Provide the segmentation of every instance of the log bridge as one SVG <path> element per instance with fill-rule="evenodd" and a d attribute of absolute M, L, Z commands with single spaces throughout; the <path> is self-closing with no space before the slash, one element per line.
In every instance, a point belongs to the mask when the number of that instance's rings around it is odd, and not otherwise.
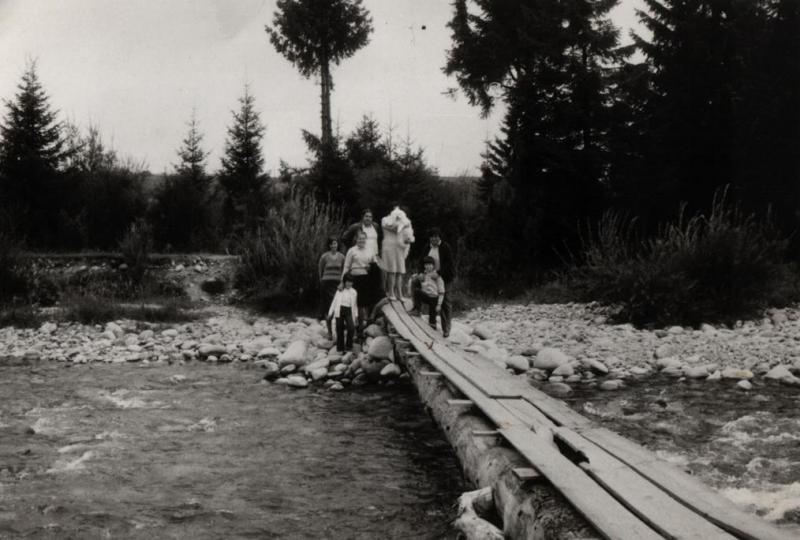
<path fill-rule="evenodd" d="M 496 511 L 503 523 L 503 535 L 507 538 L 521 538 L 692 539 L 701 540 L 732 539 L 788 540 L 795 535 L 742 510 L 686 472 L 658 458 L 654 453 L 598 425 L 490 361 L 451 349 L 439 334 L 418 319 L 411 317 L 399 301 L 390 301 L 381 306 L 398 350 L 424 401 L 454 447 L 467 476 L 478 487 L 492 486 Z"/>

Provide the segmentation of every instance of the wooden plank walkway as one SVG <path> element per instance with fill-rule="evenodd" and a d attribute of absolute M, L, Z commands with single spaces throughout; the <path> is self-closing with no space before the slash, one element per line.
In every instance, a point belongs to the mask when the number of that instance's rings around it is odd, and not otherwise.
<path fill-rule="evenodd" d="M 525 379 L 514 376 L 490 361 L 455 351 L 427 324 L 410 316 L 399 302 L 387 302 L 381 310 L 399 335 L 410 343 L 422 357 L 472 404 L 496 425 L 496 434 L 502 437 L 524 457 L 588 520 L 603 537 L 611 539 L 655 539 L 659 538 L 705 540 L 741 538 L 771 540 L 789 540 L 789 533 L 740 510 L 729 501 L 679 469 L 661 460 L 644 448 L 606 429 L 598 427 L 565 404 L 530 386 Z"/>

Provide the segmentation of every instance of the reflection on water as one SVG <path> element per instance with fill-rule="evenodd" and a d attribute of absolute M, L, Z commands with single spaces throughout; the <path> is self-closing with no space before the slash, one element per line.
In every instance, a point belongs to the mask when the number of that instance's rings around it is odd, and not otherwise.
<path fill-rule="evenodd" d="M 66 369 L 64 364 L 0 367 L 0 537 L 55 538 L 439 538 L 453 535 L 449 527 L 454 500 L 465 489 L 454 453 L 422 409 L 412 386 L 337 393 L 316 389 L 298 391 L 259 383 L 259 372 L 238 366 L 176 366 L 88 365 Z"/>
<path fill-rule="evenodd" d="M 655 377 L 633 383 L 625 389 L 613 392 L 579 389 L 568 400 L 573 407 L 611 429 L 643 444 L 656 452 L 659 456 L 687 469 L 739 505 L 778 523 L 800 524 L 800 392 L 792 387 L 756 382 L 752 391 L 745 392 L 724 381 L 717 383 L 692 381 L 680 382 Z"/>

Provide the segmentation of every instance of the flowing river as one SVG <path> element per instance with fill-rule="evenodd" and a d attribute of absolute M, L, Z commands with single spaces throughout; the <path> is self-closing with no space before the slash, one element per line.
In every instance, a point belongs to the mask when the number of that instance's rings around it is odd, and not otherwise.
<path fill-rule="evenodd" d="M 800 392 L 795 388 L 773 383 L 755 382 L 752 391 L 744 392 L 729 381 L 719 383 L 691 381 L 678 382 L 665 376 L 655 376 L 636 382 L 619 391 L 607 392 L 577 388 L 575 394 L 565 399 L 579 412 L 609 428 L 656 451 L 657 455 L 686 469 L 745 509 L 787 527 L 800 537 L 800 401 Z"/>
<path fill-rule="evenodd" d="M 320 388 L 298 391 L 259 382 L 260 372 L 237 365 L 175 365 L 93 364 L 78 366 L 49 362 L 0 367 L 0 538 L 340 538 L 455 538 L 449 524 L 457 496 L 466 489 L 455 455 L 421 406 L 413 386 L 378 387 L 335 393 Z"/>

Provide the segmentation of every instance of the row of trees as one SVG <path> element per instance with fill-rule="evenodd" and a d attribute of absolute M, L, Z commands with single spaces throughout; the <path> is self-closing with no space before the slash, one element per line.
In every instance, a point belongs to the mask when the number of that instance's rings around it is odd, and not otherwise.
<path fill-rule="evenodd" d="M 728 197 L 763 216 L 769 211 L 785 233 L 793 233 L 800 222 L 800 65 L 800 3 L 794 0 L 646 0 L 638 13 L 644 32 L 632 35 L 633 45 L 621 47 L 619 32 L 608 17 L 618 0 L 528 0 L 524 1 L 456 0 L 450 25 L 453 40 L 445 70 L 456 79 L 470 101 L 486 115 L 499 98 L 507 107 L 501 132 L 487 147 L 481 187 L 486 209 L 484 224 L 473 244 L 498 248 L 487 258 L 526 274 L 557 266 L 565 252 L 576 248 L 582 225 L 595 221 L 609 207 L 637 217 L 642 230 L 654 232 L 664 221 L 675 218 L 681 203 L 689 215 L 709 211 L 715 191 L 729 184 Z"/>
<path fill-rule="evenodd" d="M 217 250 L 233 244 L 262 223 L 269 205 L 282 203 L 281 193 L 297 184 L 347 209 L 347 217 L 354 218 L 362 207 L 372 207 L 378 213 L 388 212 L 393 201 L 401 201 L 413 209 L 419 226 L 425 228 L 459 212 L 457 206 L 442 192 L 447 188 L 427 164 L 421 149 L 415 149 L 409 140 L 397 144 L 390 125 L 385 131 L 372 117 L 364 117 L 352 134 L 325 142 L 306 132 L 311 158 L 307 167 L 294 169 L 283 163 L 278 177 L 270 178 L 264 171 L 265 160 L 261 145 L 265 130 L 252 95 L 246 87 L 232 118 L 218 172 L 211 174 L 208 169 L 208 152 L 203 145 L 203 135 L 194 114 L 176 156 L 178 160 L 170 174 L 157 178 L 147 172 L 144 164 L 121 158 L 104 144 L 100 131 L 92 127 L 84 135 L 75 126 L 58 120 L 33 64 L 24 72 L 16 97 L 8 102 L 0 142 L 0 204 L 30 248 L 74 249 L 115 247 L 130 223 L 143 217 L 149 220 L 157 249 L 194 250 Z M 152 187 L 152 178 L 160 180 Z"/>

